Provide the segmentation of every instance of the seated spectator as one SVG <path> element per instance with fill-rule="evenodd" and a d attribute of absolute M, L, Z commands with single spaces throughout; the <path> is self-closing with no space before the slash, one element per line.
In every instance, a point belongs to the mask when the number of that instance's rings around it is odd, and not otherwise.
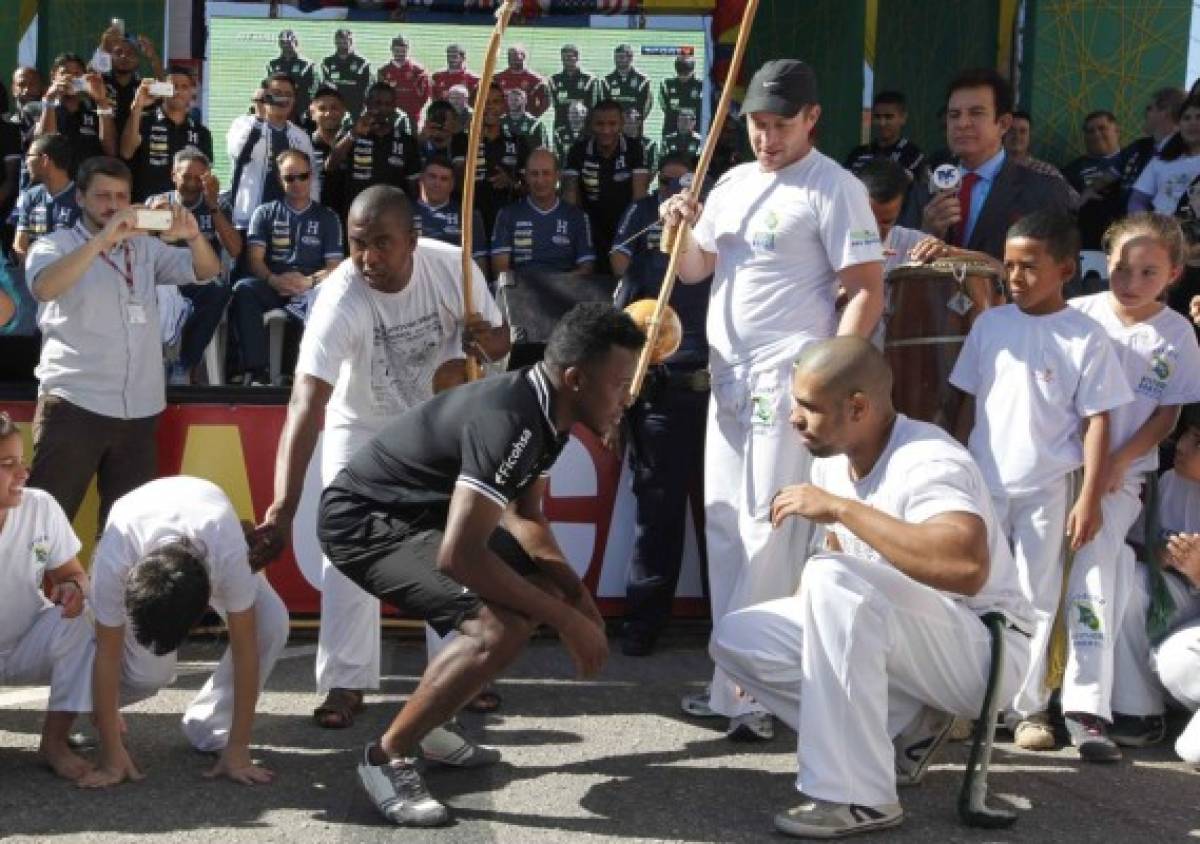
<path fill-rule="evenodd" d="M 1166 87 L 1157 90 L 1151 97 L 1144 110 L 1144 136 L 1134 141 L 1122 150 L 1124 165 L 1122 176 L 1122 188 L 1128 201 L 1128 194 L 1148 163 L 1161 152 L 1166 143 L 1178 130 L 1179 115 L 1187 95 L 1183 90 L 1177 87 Z"/>
<path fill-rule="evenodd" d="M 233 223 L 241 232 L 248 230 L 252 214 L 260 206 L 283 198 L 284 194 L 277 167 L 280 154 L 287 149 L 298 149 L 311 159 L 314 152 L 309 134 L 288 120 L 295 94 L 295 83 L 287 75 L 275 74 L 264 82 L 262 94 L 256 95 L 256 113 L 235 118 L 227 134 L 227 151 L 234 165 L 230 187 L 233 198 Z M 321 197 L 319 185 L 313 185 L 312 200 L 319 201 Z"/>
<path fill-rule="evenodd" d="M 150 207 L 183 206 L 195 217 L 200 232 L 205 237 L 216 254 L 226 253 L 235 262 L 240 256 L 244 242 L 230 220 L 231 209 L 227 201 L 221 201 L 219 181 L 211 169 L 211 162 L 200 150 L 193 147 L 181 150 L 174 155 L 173 190 L 149 197 L 145 203 Z M 191 311 L 184 328 L 178 357 L 168 374 L 168 384 L 191 384 L 193 370 L 200 362 L 221 321 L 231 296 L 230 288 L 221 275 L 205 283 L 180 285 L 179 291 L 192 305 Z"/>
<path fill-rule="evenodd" d="M 52 83 L 46 93 L 47 106 L 43 110 L 34 132 L 35 137 L 58 133 L 70 139 L 73 155 L 70 170 L 72 177 L 81 162 L 95 156 L 116 154 L 118 135 L 114 118 L 115 112 L 102 78 L 98 73 L 87 73 L 83 60 L 75 54 L 65 53 L 56 57 L 51 67 Z"/>
<path fill-rule="evenodd" d="M 317 203 L 311 196 L 313 173 L 311 158 L 299 150 L 287 150 L 280 154 L 277 166 L 285 197 L 260 206 L 253 214 L 247 240 L 247 266 L 252 276 L 240 280 L 234 285 L 230 319 L 239 348 L 239 370 L 244 384 L 259 386 L 270 385 L 267 333 L 262 317 L 271 310 L 282 308 L 294 319 L 304 320 L 311 292 L 341 261 L 344 255 L 341 226 L 333 211 Z"/>
<path fill-rule="evenodd" d="M 455 193 L 455 175 L 450 159 L 443 157 L 433 157 L 425 163 L 419 180 L 420 198 L 414 206 L 414 225 L 418 236 L 437 240 L 456 246 L 462 245 L 461 199 Z M 488 266 L 488 252 L 486 236 L 481 215 L 476 208 L 473 213 L 471 254 L 486 277 Z"/>
<path fill-rule="evenodd" d="M 499 86 L 491 85 L 487 93 L 475 169 L 475 204 L 483 217 L 490 241 L 497 214 L 501 208 L 515 201 L 520 195 L 521 180 L 530 148 L 525 138 L 508 134 L 503 130 L 501 122 L 505 112 L 505 97 Z M 452 160 L 461 185 L 468 176 L 463 172 L 466 165 L 467 139 L 464 134 Z"/>
<path fill-rule="evenodd" d="M 22 132 L 16 120 L 8 114 L 5 91 L 0 87 L 0 228 L 8 218 L 21 189 L 21 166 L 25 144 Z"/>
<path fill-rule="evenodd" d="M 211 162 L 213 149 L 210 130 L 191 115 L 195 85 L 191 70 L 182 66 L 172 66 L 167 73 L 167 82 L 175 88 L 171 97 L 160 98 L 153 95 L 150 89 L 158 80 L 142 80 L 134 97 L 128 120 L 120 138 L 120 157 L 128 162 L 134 174 L 134 197 L 139 203 L 149 196 L 170 190 L 172 183 L 173 163 L 175 154 L 188 147 L 199 149 Z"/>
<path fill-rule="evenodd" d="M 0 655 L 0 685 L 50 685 L 50 696 L 38 751 L 41 760 L 61 778 L 76 780 L 91 770 L 91 764 L 70 749 L 69 734 L 77 713 L 92 711 L 91 671 L 95 653 L 95 640 L 89 616 L 83 613 L 85 596 L 90 591 L 88 577 L 77 558 L 81 545 L 61 507 L 48 492 L 24 488 L 29 474 L 24 462 L 21 431 L 8 415 L 0 410 L 0 561 Z M 44 577 L 52 584 L 49 600 L 41 589 Z"/>
<path fill-rule="evenodd" d="M 501 123 L 502 131 L 514 137 L 524 138 L 532 149 L 550 147 L 545 127 L 536 117 L 527 111 L 527 95 L 519 88 L 512 88 L 505 93 L 507 112 Z"/>
<path fill-rule="evenodd" d="M 703 145 L 704 138 L 694 130 L 697 122 L 695 112 L 689 108 L 683 108 L 677 114 L 677 131 L 665 137 L 662 148 L 663 156 L 680 156 L 689 163 L 689 168 L 694 166 Z"/>
<path fill-rule="evenodd" d="M 908 117 L 906 99 L 903 93 L 896 91 L 880 91 L 873 99 L 871 111 L 871 125 L 872 139 L 870 143 L 856 147 L 847 155 L 843 165 L 856 174 L 868 163 L 877 158 L 886 158 L 895 162 L 904 168 L 910 180 L 924 179 L 927 171 L 926 157 L 916 144 L 903 135 Z"/>
<path fill-rule="evenodd" d="M 346 111 L 341 95 L 336 86 L 323 85 L 314 92 L 308 111 L 310 120 L 315 127 L 309 136 L 313 147 L 313 160 L 317 191 L 315 195 L 319 195 L 326 206 L 331 208 L 342 218 L 348 208 L 343 196 L 347 169 L 344 163 L 335 173 L 327 173 L 327 163 L 334 148 L 341 139 Z"/>
<path fill-rule="evenodd" d="M 31 248 L 25 264 L 29 289 L 40 304 L 38 323 L 44 337 L 37 372 L 39 391 L 35 414 L 32 472 L 29 485 L 50 492 L 70 518 L 74 518 L 94 475 L 100 496 L 98 525 L 103 525 L 114 500 L 157 475 L 155 432 L 164 405 L 164 372 L 155 286 L 194 283 L 217 276 L 221 265 L 190 212 L 179 206 L 172 207 L 172 223 L 162 237 L 186 242 L 187 248 L 175 248 L 136 229 L 136 210 L 129 206 L 133 175 L 119 159 L 98 156 L 80 166 L 77 181 L 81 210 L 79 225 L 43 236 Z"/>
<path fill-rule="evenodd" d="M 454 146 L 456 141 L 465 146 L 466 134 L 462 133 L 459 117 L 453 106 L 447 100 L 438 100 L 431 103 L 428 108 L 418 136 L 418 141 L 421 159 L 423 164 L 436 157 L 442 157 L 452 161 L 454 156 Z"/>
<path fill-rule="evenodd" d="M 588 215 L 593 231 L 594 244 L 599 255 L 598 268 L 601 273 L 608 272 L 608 255 L 620 217 L 631 202 L 648 194 L 649 168 L 644 159 L 643 149 L 639 143 L 629 141 L 622 132 L 623 109 L 615 100 L 605 100 L 595 106 L 591 113 L 590 137 L 576 143 L 569 153 L 567 165 L 563 170 L 563 198 L 569 203 L 582 208 Z"/>
<path fill-rule="evenodd" d="M 644 132 L 644 115 L 634 106 L 626 106 L 624 114 L 623 132 L 626 138 L 639 143 L 642 149 L 643 160 L 649 172 L 656 172 L 660 146 L 654 140 L 646 136 Z"/>
<path fill-rule="evenodd" d="M 549 150 L 539 149 L 531 152 L 526 167 L 527 198 L 501 209 L 492 239 L 492 264 L 497 274 L 513 269 L 534 269 L 557 273 L 574 272 L 580 276 L 594 273 L 596 257 L 587 216 L 579 209 L 561 201 L 558 195 L 559 172 L 556 160 Z"/>
<path fill-rule="evenodd" d="M 11 109 L 12 122 L 18 125 L 23 136 L 30 136 L 41 114 L 45 83 L 41 74 L 36 68 L 28 66 L 19 66 L 13 73 L 10 90 L 12 96 Z"/>
<path fill-rule="evenodd" d="M 1102 237 L 1109 225 L 1125 213 L 1125 200 L 1121 185 L 1124 158 L 1119 141 L 1119 126 L 1113 112 L 1099 109 L 1086 115 L 1083 125 L 1086 154 L 1075 159 L 1063 169 L 1063 175 L 1080 196 L 1078 215 L 1082 249 L 1100 250 Z"/>
<path fill-rule="evenodd" d="M 1008 154 L 1014 162 L 1041 174 L 1065 180 L 1060 170 L 1050 163 L 1034 157 L 1031 153 L 1032 139 L 1032 120 L 1029 114 L 1023 111 L 1013 111 L 1010 129 L 1004 135 L 1004 145 Z M 1073 188 L 1069 188 L 1073 208 L 1078 205 L 1079 197 Z"/>
<path fill-rule="evenodd" d="M 327 175 L 346 165 L 344 202 L 349 206 L 357 195 L 371 185 L 382 183 L 399 186 L 411 195 L 414 191 L 414 183 L 420 171 L 420 155 L 415 136 L 407 116 L 396 107 L 396 92 L 389 84 L 376 82 L 368 90 L 366 110 L 334 148 L 326 164 Z"/>
<path fill-rule="evenodd" d="M 565 166 L 568 154 L 572 146 L 584 137 L 589 116 L 588 106 L 579 100 L 570 104 L 568 108 L 568 115 L 565 125 L 557 127 L 554 132 L 554 151 L 560 167 Z"/>
<path fill-rule="evenodd" d="M 12 251 L 23 265 L 30 247 L 37 239 L 57 230 L 74 226 L 80 214 L 75 185 L 68 172 L 71 160 L 70 142 L 60 134 L 42 135 L 33 141 L 26 156 L 26 165 L 30 173 L 31 185 L 18 199 L 16 211 L 16 228 Z"/>
<path fill-rule="evenodd" d="M 1148 163 L 1132 187 L 1128 203 L 1128 213 L 1148 210 L 1167 215 L 1174 215 L 1182 199 L 1186 197 L 1188 187 L 1200 174 L 1200 99 L 1187 98 L 1181 107 L 1178 117 L 1179 131 L 1170 137 L 1157 156 Z"/>

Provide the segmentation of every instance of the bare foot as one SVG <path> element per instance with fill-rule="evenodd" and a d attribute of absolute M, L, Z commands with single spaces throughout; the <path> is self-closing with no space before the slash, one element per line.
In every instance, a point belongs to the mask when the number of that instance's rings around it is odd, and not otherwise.
<path fill-rule="evenodd" d="M 93 769 L 93 765 L 88 761 L 75 753 L 65 744 L 40 745 L 38 754 L 42 761 L 60 777 L 72 781 L 76 781 Z"/>

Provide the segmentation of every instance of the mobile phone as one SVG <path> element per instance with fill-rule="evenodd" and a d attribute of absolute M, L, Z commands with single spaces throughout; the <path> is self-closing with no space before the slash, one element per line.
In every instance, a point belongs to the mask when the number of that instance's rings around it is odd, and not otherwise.
<path fill-rule="evenodd" d="M 149 86 L 149 92 L 151 96 L 162 98 L 168 98 L 173 96 L 175 92 L 173 83 L 169 81 L 154 81 Z"/>
<path fill-rule="evenodd" d="M 147 231 L 166 231 L 171 227 L 173 220 L 170 208 L 136 208 L 136 228 Z"/>
<path fill-rule="evenodd" d="M 74 77 L 71 83 L 73 91 L 77 93 L 88 93 L 89 89 L 88 83 L 86 79 L 82 77 Z"/>
<path fill-rule="evenodd" d="M 110 26 L 119 33 L 123 35 L 125 34 L 125 21 L 121 18 L 113 17 L 110 22 Z"/>

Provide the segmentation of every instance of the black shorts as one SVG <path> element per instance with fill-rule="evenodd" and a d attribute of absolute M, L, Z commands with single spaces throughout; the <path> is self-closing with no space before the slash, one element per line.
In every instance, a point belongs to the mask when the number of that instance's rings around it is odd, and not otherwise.
<path fill-rule="evenodd" d="M 444 534 L 445 514 L 430 512 L 400 515 L 387 512 L 346 492 L 330 487 L 322 493 L 318 519 L 318 538 L 324 554 L 339 571 L 358 586 L 396 609 L 404 616 L 424 620 L 442 637 L 459 627 L 463 620 L 477 617 L 483 601 L 474 593 L 436 568 L 436 559 Z M 508 531 L 497 527 L 489 541 L 489 548 L 520 575 L 527 576 L 538 571 L 536 564 Z"/>

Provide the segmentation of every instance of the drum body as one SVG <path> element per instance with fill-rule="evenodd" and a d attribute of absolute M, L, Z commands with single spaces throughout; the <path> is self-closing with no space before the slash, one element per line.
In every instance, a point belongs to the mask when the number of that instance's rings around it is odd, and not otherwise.
<path fill-rule="evenodd" d="M 887 322 L 885 354 L 894 375 L 893 399 L 897 410 L 911 417 L 934 423 L 953 432 L 963 396 L 949 384 L 949 377 L 964 341 L 976 316 L 984 310 L 1004 302 L 1000 280 L 991 265 L 982 262 L 959 259 L 945 259 L 926 264 L 908 264 L 896 268 L 888 274 L 887 281 L 891 289 L 891 313 Z"/>

